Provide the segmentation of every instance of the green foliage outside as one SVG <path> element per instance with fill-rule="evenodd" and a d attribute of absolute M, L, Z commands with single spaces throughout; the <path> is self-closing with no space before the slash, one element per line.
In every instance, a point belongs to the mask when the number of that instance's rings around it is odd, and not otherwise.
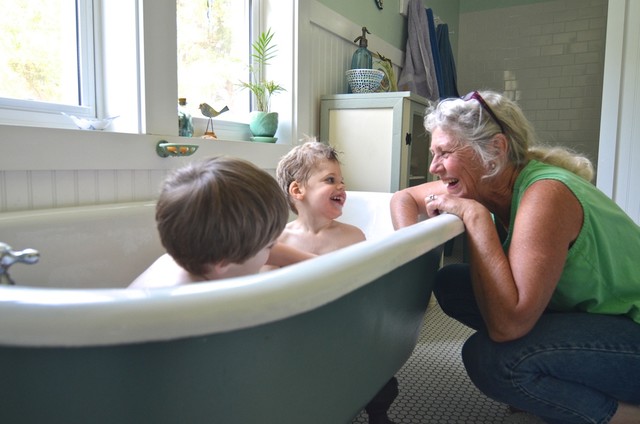
<path fill-rule="evenodd" d="M 77 61 L 75 49 L 76 32 L 75 25 L 75 1 L 71 0 L 42 1 L 24 0 L 0 0 L 0 76 L 0 97 L 35 100 L 39 101 L 72 104 L 78 105 L 78 88 Z"/>
<path fill-rule="evenodd" d="M 178 80 L 178 97 L 186 97 L 190 111 L 197 112 L 197 105 L 205 102 L 217 108 L 221 108 L 226 105 L 233 111 L 246 107 L 238 95 L 237 80 L 243 75 L 247 75 L 247 59 L 248 29 L 244 19 L 243 3 L 236 0 L 201 1 L 187 0 L 177 0 Z M 244 102 L 248 104 L 248 95 Z"/>

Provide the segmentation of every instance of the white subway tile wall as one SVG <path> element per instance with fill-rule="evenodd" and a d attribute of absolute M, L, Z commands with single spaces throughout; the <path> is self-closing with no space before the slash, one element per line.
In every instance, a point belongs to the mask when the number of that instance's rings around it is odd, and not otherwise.
<path fill-rule="evenodd" d="M 555 0 L 520 6 L 465 13 L 461 13 L 458 53 L 458 86 L 461 94 L 477 89 L 490 89 L 503 92 L 518 102 L 534 125 L 540 139 L 544 142 L 563 145 L 585 154 L 597 165 L 607 13 L 608 0 Z"/>

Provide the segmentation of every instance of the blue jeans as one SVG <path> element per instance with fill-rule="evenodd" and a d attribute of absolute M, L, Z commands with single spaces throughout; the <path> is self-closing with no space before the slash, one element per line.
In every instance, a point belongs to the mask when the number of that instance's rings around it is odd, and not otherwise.
<path fill-rule="evenodd" d="M 537 415 L 549 423 L 608 423 L 616 411 L 619 401 L 640 405 L 640 326 L 628 317 L 580 313 L 545 312 L 527 335 L 514 341 L 496 343 L 489 338 L 472 291 L 469 264 L 456 264 L 444 267 L 437 274 L 434 294 L 445 313 L 477 331 L 465 343 L 462 350 L 462 358 L 469 377 L 480 390 L 491 398 Z"/>

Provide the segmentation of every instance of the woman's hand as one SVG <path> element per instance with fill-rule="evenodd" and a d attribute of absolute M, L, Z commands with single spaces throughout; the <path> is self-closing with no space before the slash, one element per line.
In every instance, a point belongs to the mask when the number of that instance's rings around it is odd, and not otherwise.
<path fill-rule="evenodd" d="M 473 208 L 481 208 L 486 210 L 487 209 L 475 200 L 462 198 L 445 194 L 430 194 L 424 198 L 424 202 L 427 214 L 429 218 L 442 214 L 452 214 L 457 216 L 464 221 L 466 213 Z"/>

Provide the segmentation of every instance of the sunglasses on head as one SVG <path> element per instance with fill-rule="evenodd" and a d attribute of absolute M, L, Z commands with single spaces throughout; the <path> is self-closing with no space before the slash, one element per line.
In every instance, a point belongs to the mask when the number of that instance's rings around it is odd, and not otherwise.
<path fill-rule="evenodd" d="M 501 131 L 501 133 L 505 133 L 504 127 L 502 123 L 479 93 L 478 91 L 473 91 L 461 98 L 465 101 L 477 100 L 480 104 L 483 109 L 488 113 L 499 127 Z"/>

